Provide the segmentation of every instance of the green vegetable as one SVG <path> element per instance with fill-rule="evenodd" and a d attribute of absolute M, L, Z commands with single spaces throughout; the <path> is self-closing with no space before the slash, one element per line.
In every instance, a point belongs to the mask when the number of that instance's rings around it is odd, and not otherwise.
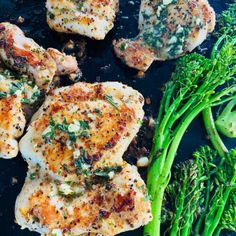
<path fill-rule="evenodd" d="M 215 124 L 212 112 L 211 107 L 206 108 L 203 112 L 203 117 L 206 129 L 210 139 L 213 145 L 220 155 L 223 156 L 228 152 L 227 148 L 224 144 L 219 135 L 217 129 L 224 134 L 229 137 L 233 137 L 235 127 L 233 128 L 235 121 L 233 113 L 236 112 L 229 112 L 233 109 L 232 105 L 236 103 L 232 101 L 232 97 L 229 96 L 224 102 L 231 101 L 231 102 L 225 110 L 225 113 L 220 116 Z M 220 38 L 229 36 L 235 39 L 236 37 L 236 1 L 234 0 L 233 3 L 229 4 L 227 9 L 224 11 L 222 13 L 219 20 L 219 31 L 218 35 L 224 35 Z M 212 59 L 214 59 L 214 53 L 212 53 Z M 216 105 L 220 105 L 217 102 Z M 230 110 L 231 105 L 232 107 Z M 235 61 L 234 64 L 235 66 Z M 225 123 L 224 121 L 225 118 Z"/>
<path fill-rule="evenodd" d="M 195 163 L 192 161 L 188 161 L 176 166 L 174 169 L 174 180 L 171 185 L 168 185 L 165 196 L 169 207 L 162 209 L 169 214 L 169 212 L 173 212 L 172 213 L 165 222 L 168 226 L 167 232 L 169 236 L 180 235 L 190 235 L 192 225 L 194 220 L 194 216 L 198 210 L 201 204 L 200 197 L 201 199 L 203 187 L 201 183 L 201 177 L 204 170 L 200 163 Z"/>
<path fill-rule="evenodd" d="M 236 107 L 236 98 L 235 98 L 228 104 L 220 115 L 215 122 L 217 130 L 226 136 L 230 138 L 236 138 L 236 110 L 233 110 L 234 107 Z"/>
<path fill-rule="evenodd" d="M 227 147 L 226 147 L 218 133 L 218 132 L 216 128 L 215 123 L 213 116 L 212 111 L 210 107 L 207 107 L 203 112 L 203 118 L 206 129 L 213 146 L 217 150 L 220 155 L 220 156 L 224 157 L 224 156 L 228 151 Z"/>
<path fill-rule="evenodd" d="M 231 4 L 228 4 L 228 8 L 224 11 L 222 13 L 219 20 L 220 26 L 220 31 L 219 29 L 220 34 L 226 34 L 234 36 L 236 35 L 236 1 L 234 0 L 233 0 Z"/>
<path fill-rule="evenodd" d="M 233 190 L 236 186 L 236 150 L 231 150 L 228 154 L 227 153 L 223 159 L 222 157 L 217 160 L 217 156 L 212 158 L 209 158 L 211 162 L 210 163 L 213 167 L 210 171 L 212 172 L 211 181 L 211 188 L 206 191 L 207 194 L 209 190 L 210 201 L 208 205 L 205 206 L 205 214 L 201 215 L 201 217 L 204 216 L 204 220 L 201 227 L 197 224 L 199 231 L 202 227 L 203 231 L 198 235 L 208 236 L 215 235 L 215 232 L 218 231 L 217 228 L 220 224 L 223 219 L 224 212 L 227 208 L 227 204 L 229 200 L 231 195 L 233 194 Z M 204 161 L 205 162 L 209 161 L 206 158 Z M 201 155 L 201 153 L 198 154 Z"/>
<path fill-rule="evenodd" d="M 147 183 L 152 202 L 152 207 L 153 221 L 146 226 L 144 230 L 144 235 L 155 236 L 160 236 L 161 213 L 162 205 L 165 189 L 169 182 L 171 175 L 171 169 L 180 143 L 187 129 L 193 120 L 205 109 L 216 104 L 221 104 L 230 97 L 235 96 L 236 92 L 235 76 L 236 68 L 235 62 L 236 60 L 236 37 L 222 36 L 217 42 L 213 49 L 211 58 L 209 59 L 195 53 L 187 55 L 178 60 L 175 72 L 170 81 L 166 84 L 163 97 L 161 103 L 156 125 L 151 156 L 151 163 L 148 172 Z M 226 86 L 221 90 L 218 88 L 223 86 Z"/>
<path fill-rule="evenodd" d="M 199 150 L 193 154 L 194 160 L 186 162 L 176 167 L 176 172 L 173 178 L 173 182 L 168 187 L 166 193 L 166 200 L 164 208 L 165 212 L 172 212 L 173 214 L 169 215 L 165 223 L 169 226 L 167 230 L 168 235 L 174 236 L 181 235 L 179 236 L 198 235 L 207 236 L 218 235 L 224 229 L 235 230 L 236 222 L 236 199 L 234 190 L 236 186 L 236 150 L 232 150 L 223 158 L 218 157 L 217 152 L 207 146 L 199 149 Z"/>
<path fill-rule="evenodd" d="M 222 230 L 228 230 L 236 232 L 236 192 L 234 189 L 230 195 L 227 204 L 226 209 L 225 209 L 219 225 L 218 226 L 215 232 L 215 234 L 216 236 L 219 235 Z"/>

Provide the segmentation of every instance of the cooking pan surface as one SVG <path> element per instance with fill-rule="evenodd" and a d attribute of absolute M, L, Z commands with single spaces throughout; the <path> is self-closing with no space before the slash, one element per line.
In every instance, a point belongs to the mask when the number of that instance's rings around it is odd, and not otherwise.
<path fill-rule="evenodd" d="M 114 29 L 108 35 L 104 41 L 96 41 L 80 36 L 67 35 L 59 34 L 50 30 L 46 22 L 45 0 L 0 0 L 0 21 L 9 21 L 20 26 L 28 36 L 33 38 L 36 42 L 45 47 L 54 47 L 62 50 L 64 46 L 70 39 L 74 41 L 76 46 L 73 51 L 76 55 L 83 73 L 81 81 L 91 82 L 108 81 L 118 81 L 131 86 L 141 92 L 146 99 L 145 111 L 147 117 L 153 116 L 155 117 L 162 94 L 161 89 L 164 83 L 169 80 L 174 67 L 175 61 L 161 62 L 155 62 L 146 74 L 144 78 L 138 78 L 136 71 L 127 67 L 113 55 L 112 40 L 122 37 L 128 38 L 136 35 L 138 31 L 137 26 L 138 15 L 140 0 L 135 0 L 131 1 L 127 0 L 120 0 L 120 12 L 117 18 Z M 20 229 L 14 221 L 14 210 L 15 200 L 22 187 L 27 170 L 27 166 L 20 155 L 16 158 L 11 160 L 0 160 L 0 236 L 36 236 L 39 234 Z M 210 144 L 206 136 L 201 118 L 194 121 L 184 138 L 179 150 L 176 162 L 182 161 L 190 157 L 194 150 L 201 145 Z M 225 8 L 228 1 L 218 0 L 209 0 L 217 13 L 219 13 Z M 145 128 L 140 133 L 138 140 L 139 145 L 145 146 L 150 150 L 151 139 L 144 135 Z M 122 236 L 142 236 L 142 229 L 122 234 Z M 210 48 L 214 39 L 213 35 L 200 47 L 204 48 Z M 227 139 L 225 141 L 228 146 L 235 147 L 236 141 Z M 24 17 L 24 22 L 20 24 L 17 21 L 19 16 Z M 236 235 L 227 232 L 223 235 Z M 63 84 L 69 84 L 66 79 Z M 128 157 L 133 155 L 126 154 Z M 132 163 L 134 160 L 129 158 Z"/>

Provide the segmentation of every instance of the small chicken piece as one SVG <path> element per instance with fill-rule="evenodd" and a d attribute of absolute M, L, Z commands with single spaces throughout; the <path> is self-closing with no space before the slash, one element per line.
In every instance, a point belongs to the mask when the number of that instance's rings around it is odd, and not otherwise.
<path fill-rule="evenodd" d="M 21 93 L 17 94 L 10 95 L 9 93 L 11 85 L 14 81 L 12 80 L 8 80 L 0 74 L 0 158 L 9 159 L 17 156 L 19 150 L 18 145 L 17 138 L 19 138 L 23 133 L 26 122 L 23 110 L 21 101 L 22 97 Z"/>
<path fill-rule="evenodd" d="M 152 219 L 150 203 L 147 197 L 147 190 L 145 184 L 139 175 L 136 167 L 123 162 L 122 167 L 122 171 L 116 174 L 110 180 L 102 177 L 96 182 L 87 182 L 87 186 L 81 182 L 79 184 L 70 182 L 66 184 L 53 180 L 49 177 L 36 176 L 32 181 L 33 172 L 29 172 L 24 186 L 16 202 L 15 214 L 17 223 L 23 227 L 39 233 L 42 235 L 72 236 L 83 235 L 97 235 L 112 236 L 127 231 L 135 229 L 146 224 Z M 89 184 L 93 185 L 89 189 Z"/>
<path fill-rule="evenodd" d="M 92 84 L 84 83 L 77 83 L 72 86 L 56 89 L 52 94 L 47 97 L 45 102 L 39 110 L 34 116 L 26 134 L 20 141 L 20 149 L 23 156 L 30 165 L 40 164 L 41 168 L 48 171 L 50 175 L 61 180 L 62 177 L 71 180 L 78 179 L 74 169 L 74 161 L 72 156 L 86 156 L 90 161 L 88 168 L 98 168 L 101 166 L 118 164 L 122 162 L 122 156 L 138 131 L 140 127 L 140 121 L 143 119 L 144 113 L 142 108 L 144 100 L 142 95 L 135 90 L 122 84 L 114 82 Z M 80 150 L 80 154 L 73 150 Z"/>
<path fill-rule="evenodd" d="M 23 110 L 24 104 L 31 104 L 35 102 L 40 95 L 40 91 L 38 90 L 37 86 L 30 85 L 14 78 L 9 71 L 0 68 L 0 158 L 8 159 L 16 157 L 18 153 L 19 149 L 17 140 L 23 133 L 26 122 L 25 116 Z"/>
<path fill-rule="evenodd" d="M 48 11 L 47 14 L 47 21 L 50 27 L 56 31 L 66 33 L 71 33 L 78 34 L 90 37 L 95 39 L 100 40 L 104 39 L 106 35 L 113 27 L 119 1 L 117 0 L 82 0 L 78 1 L 74 0 L 47 0 L 46 6 Z"/>
<path fill-rule="evenodd" d="M 41 47 L 33 40 L 29 38 L 25 37 L 23 31 L 15 25 L 5 22 L 0 24 L 0 56 L 3 61 L 6 65 L 20 73 L 25 73 L 29 75 L 42 90 L 48 90 L 52 82 L 55 75 L 65 74 L 78 71 L 77 61 L 74 57 L 66 56 L 65 54 L 61 53 L 55 49 L 48 49 L 48 51 Z"/>
<path fill-rule="evenodd" d="M 47 51 L 56 63 L 57 67 L 57 70 L 56 75 L 63 75 L 75 73 L 79 73 L 78 65 L 76 60 L 75 57 L 71 56 L 61 52 L 56 49 L 52 48 L 48 48 Z"/>
<path fill-rule="evenodd" d="M 155 60 L 163 61 L 177 58 L 191 51 L 201 44 L 206 38 L 209 32 L 213 32 L 215 25 L 215 13 L 213 9 L 209 4 L 207 0 L 156 0 L 152 1 L 148 0 L 142 0 L 139 18 L 139 25 L 140 33 L 135 39 L 121 39 L 117 41 L 114 41 L 114 49 L 117 56 L 123 60 L 128 66 L 145 72 Z"/>

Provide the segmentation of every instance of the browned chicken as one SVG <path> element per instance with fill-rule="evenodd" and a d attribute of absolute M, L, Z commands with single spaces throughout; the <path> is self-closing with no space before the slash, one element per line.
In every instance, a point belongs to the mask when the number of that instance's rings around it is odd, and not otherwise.
<path fill-rule="evenodd" d="M 38 45 L 35 41 L 25 36 L 22 30 L 15 25 L 5 22 L 0 24 L 0 57 L 6 65 L 20 73 L 25 73 L 32 77 L 37 85 L 44 90 L 48 90 L 52 82 L 55 75 L 68 74 L 73 72 L 77 73 L 79 69 L 75 58 L 64 54 L 55 49 L 49 48 L 51 49 L 46 50 Z"/>
<path fill-rule="evenodd" d="M 207 0 L 156 0 L 152 1 L 148 0 L 142 0 L 139 18 L 139 25 L 140 33 L 136 38 L 130 39 L 122 39 L 114 42 L 115 53 L 129 66 L 139 70 L 146 71 L 155 60 L 159 60 L 160 61 L 177 58 L 191 51 L 202 43 L 206 38 L 209 32 L 213 32 L 215 25 L 215 12 L 209 4 Z"/>
<path fill-rule="evenodd" d="M 33 118 L 26 134 L 20 141 L 20 149 L 23 156 L 29 165 L 29 173 L 24 187 L 16 202 L 16 217 L 18 224 L 45 235 L 70 235 L 75 236 L 85 233 L 91 233 L 109 236 L 118 234 L 125 231 L 134 229 L 148 223 L 151 219 L 150 202 L 148 198 L 146 186 L 138 173 L 137 168 L 124 162 L 122 156 L 139 130 L 144 115 L 143 108 L 144 100 L 141 94 L 131 88 L 117 82 L 108 82 L 95 84 L 79 83 L 72 86 L 56 89 L 47 97 L 45 102 Z"/>
<path fill-rule="evenodd" d="M 27 83 L 27 76 L 21 76 L 21 79 L 17 79 L 12 75 L 10 71 L 0 68 L 0 158 L 9 159 L 17 156 L 19 150 L 18 143 L 17 139 L 22 136 L 25 126 L 26 122 L 25 115 L 23 109 L 24 107 L 34 103 L 36 101 L 37 101 L 40 95 L 40 92 L 37 86 L 33 85 L 33 83 Z"/>
<path fill-rule="evenodd" d="M 51 28 L 58 32 L 71 33 L 84 35 L 95 39 L 100 40 L 104 39 L 107 33 L 113 28 L 115 19 L 116 13 L 118 9 L 118 0 L 83 0 L 79 1 L 73 0 L 47 0 L 46 6 L 48 11 L 47 14 L 47 21 L 50 27 Z"/>

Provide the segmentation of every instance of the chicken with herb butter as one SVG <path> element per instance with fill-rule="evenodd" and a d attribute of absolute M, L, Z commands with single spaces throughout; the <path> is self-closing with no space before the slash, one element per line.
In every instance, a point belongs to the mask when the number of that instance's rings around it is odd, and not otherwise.
<path fill-rule="evenodd" d="M 146 187 L 144 182 L 139 175 L 136 167 L 123 162 L 110 178 L 108 170 L 101 170 L 87 177 L 85 182 L 79 182 L 68 181 L 64 183 L 56 180 L 46 175 L 42 176 L 29 171 L 25 184 L 16 202 L 16 219 L 18 224 L 42 235 L 53 236 L 72 236 L 96 234 L 107 236 L 112 236 L 126 231 L 133 230 L 148 223 L 152 218 L 150 211 L 150 201 L 148 197 Z"/>
<path fill-rule="evenodd" d="M 22 76 L 20 79 L 16 79 L 11 72 L 5 69 L 0 68 L 0 158 L 8 159 L 13 158 L 17 156 L 19 150 L 18 143 L 17 139 L 22 136 L 25 126 L 26 122 L 24 110 L 24 106 L 32 104 L 38 100 L 40 96 L 40 92 L 37 86 L 28 80 L 26 76 Z"/>
<path fill-rule="evenodd" d="M 95 84 L 77 83 L 72 86 L 56 89 L 47 97 L 45 102 L 33 118 L 26 134 L 20 141 L 20 150 L 24 158 L 29 164 L 28 176 L 24 187 L 16 202 L 16 217 L 18 224 L 45 235 L 72 235 L 76 236 L 85 233 L 91 233 L 109 236 L 137 228 L 148 223 L 151 219 L 150 205 L 145 184 L 138 173 L 137 168 L 126 163 L 122 158 L 124 153 L 140 128 L 144 113 L 143 108 L 144 100 L 142 95 L 133 89 L 117 82 L 108 82 Z"/>
<path fill-rule="evenodd" d="M 74 57 L 66 55 L 53 48 L 46 50 L 38 45 L 34 40 L 26 37 L 21 29 L 15 25 L 11 24 L 7 22 L 2 22 L 4 23 L 0 23 L 0 57 L 6 65 L 20 73 L 25 73 L 29 75 L 35 82 L 40 89 L 47 91 L 49 88 L 55 76 L 65 74 L 76 73 L 79 71 L 76 59 Z"/>
<path fill-rule="evenodd" d="M 215 25 L 215 13 L 213 9 L 209 4 L 207 0 L 156 0 L 152 1 L 148 0 L 142 0 L 139 18 L 139 25 L 140 33 L 135 39 L 121 39 L 117 41 L 114 41 L 114 49 L 117 56 L 123 60 L 128 66 L 145 72 L 155 60 L 163 61 L 165 60 L 178 58 L 188 52 L 190 52 L 202 43 L 206 38 L 209 32 L 213 32 Z"/>
<path fill-rule="evenodd" d="M 69 33 L 78 34 L 90 37 L 95 39 L 100 40 L 104 39 L 106 35 L 113 27 L 119 1 L 117 0 L 79 0 L 81 1 L 73 0 L 47 0 L 46 6 L 48 11 L 47 14 L 47 21 L 50 27 L 56 31 L 65 33 Z"/>

